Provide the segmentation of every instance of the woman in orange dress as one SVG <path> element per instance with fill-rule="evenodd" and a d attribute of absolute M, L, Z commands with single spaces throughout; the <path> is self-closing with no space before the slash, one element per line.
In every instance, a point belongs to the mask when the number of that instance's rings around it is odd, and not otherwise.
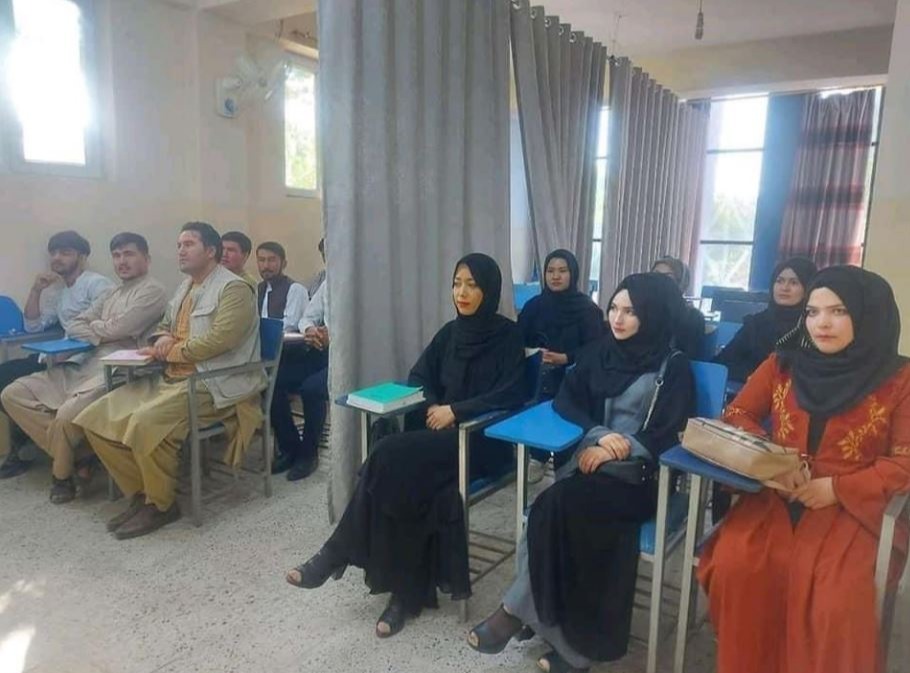
<path fill-rule="evenodd" d="M 898 353 L 900 318 L 890 285 L 878 275 L 855 267 L 834 267 L 821 271 L 812 283 L 803 328 L 792 345 L 784 344 L 758 368 L 725 412 L 724 420 L 753 433 L 766 435 L 761 424 L 770 416 L 773 442 L 800 450 L 810 465 L 810 478 L 798 472 L 780 477 L 790 492 L 769 490 L 741 496 L 702 555 L 698 576 L 708 596 L 710 616 L 718 637 L 718 673 L 877 673 L 883 669 L 875 601 L 874 568 L 883 513 L 893 494 L 910 491 L 910 365 Z M 907 554 L 907 527 L 898 529 L 892 560 L 892 582 L 896 582 Z"/>

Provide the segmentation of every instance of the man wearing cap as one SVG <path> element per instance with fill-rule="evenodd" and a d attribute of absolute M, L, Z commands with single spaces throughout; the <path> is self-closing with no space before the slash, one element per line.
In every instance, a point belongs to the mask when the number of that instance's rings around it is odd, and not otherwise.
<path fill-rule="evenodd" d="M 47 246 L 50 259 L 50 271 L 37 274 L 24 308 L 24 326 L 27 333 L 40 333 L 58 324 L 65 332 L 74 319 L 99 299 L 104 297 L 115 289 L 114 281 L 97 273 L 85 270 L 86 263 L 91 251 L 89 242 L 75 231 L 69 230 L 52 235 Z M 36 355 L 26 358 L 9 361 L 0 365 L 0 391 L 16 379 L 39 371 L 43 368 Z M 17 476 L 28 470 L 29 462 L 21 459 L 17 448 L 11 445 L 9 454 L 0 466 L 0 479 Z"/>

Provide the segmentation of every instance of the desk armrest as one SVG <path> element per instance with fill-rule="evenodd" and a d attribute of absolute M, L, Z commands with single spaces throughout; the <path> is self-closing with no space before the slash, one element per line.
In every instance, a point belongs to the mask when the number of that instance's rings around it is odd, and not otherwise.
<path fill-rule="evenodd" d="M 457 425 L 459 430 L 463 430 L 470 433 L 482 429 L 495 422 L 501 420 L 513 412 L 506 410 L 495 410 L 462 422 Z"/>

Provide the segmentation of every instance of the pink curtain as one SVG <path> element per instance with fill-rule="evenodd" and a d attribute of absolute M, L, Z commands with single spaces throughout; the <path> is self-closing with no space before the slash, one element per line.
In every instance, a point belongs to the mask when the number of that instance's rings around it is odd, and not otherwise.
<path fill-rule="evenodd" d="M 803 124 L 802 136 L 787 207 L 782 225 L 778 257 L 782 260 L 794 256 L 803 256 L 814 260 L 819 268 L 839 264 L 861 265 L 865 217 L 865 188 L 867 165 L 872 138 L 875 90 L 864 90 L 845 95 L 813 96 L 809 98 Z"/>

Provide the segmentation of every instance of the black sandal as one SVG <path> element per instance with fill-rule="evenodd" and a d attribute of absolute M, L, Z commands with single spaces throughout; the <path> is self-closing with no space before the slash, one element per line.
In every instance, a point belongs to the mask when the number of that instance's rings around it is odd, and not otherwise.
<path fill-rule="evenodd" d="M 475 650 L 485 654 L 497 654 L 503 651 L 511 639 L 522 630 L 522 621 L 505 611 L 504 607 L 500 606 L 492 615 L 472 629 L 467 636 L 468 644 Z"/>
<path fill-rule="evenodd" d="M 312 589 L 320 587 L 331 577 L 336 580 L 341 579 L 348 565 L 336 561 L 324 547 L 303 564 L 289 571 L 286 576 L 286 581 L 290 584 L 299 588 Z M 290 573 L 296 571 L 301 578 L 297 580 L 292 578 Z"/>
<path fill-rule="evenodd" d="M 52 476 L 52 487 L 50 493 L 50 501 L 54 504 L 63 504 L 71 501 L 75 498 L 76 492 L 75 484 L 73 478 L 63 479 L 58 479 Z"/>
<path fill-rule="evenodd" d="M 537 666 L 546 673 L 588 673 L 589 668 L 582 669 L 573 667 L 561 657 L 558 652 L 554 650 L 538 658 Z"/>
<path fill-rule="evenodd" d="M 404 604 L 398 597 L 392 594 L 386 608 L 380 616 L 377 622 L 375 632 L 377 637 L 382 638 L 389 638 L 400 632 L 403 628 L 407 620 L 408 614 Z M 384 631 L 379 628 L 384 624 L 388 629 L 388 631 Z"/>

